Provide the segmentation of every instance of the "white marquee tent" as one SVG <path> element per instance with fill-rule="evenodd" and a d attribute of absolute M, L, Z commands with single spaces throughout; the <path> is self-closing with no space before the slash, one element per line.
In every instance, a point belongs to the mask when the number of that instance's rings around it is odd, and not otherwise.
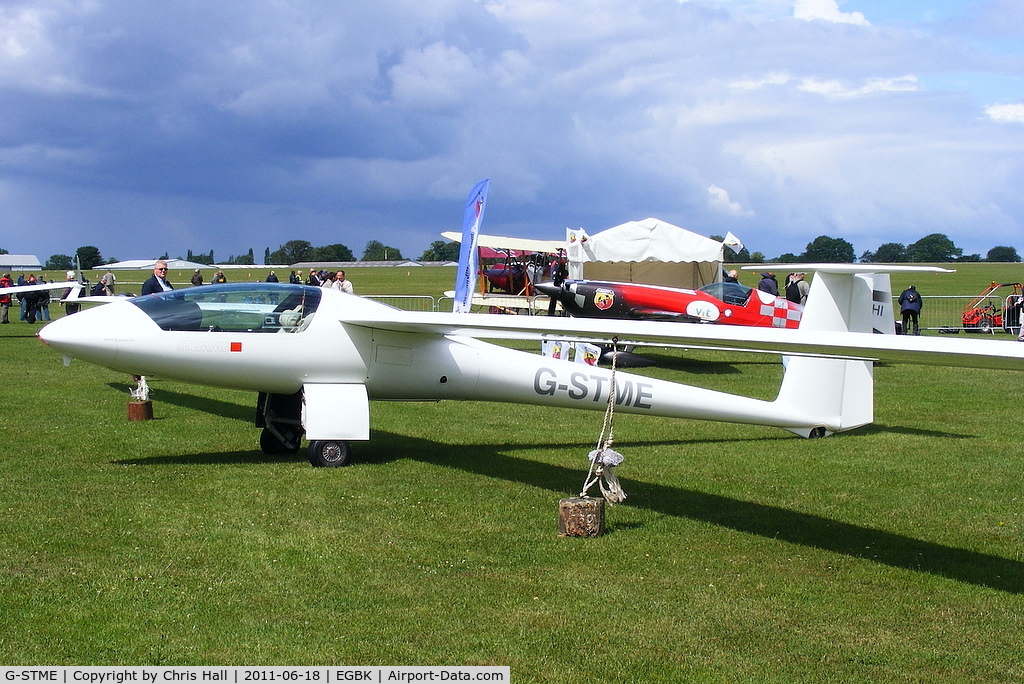
<path fill-rule="evenodd" d="M 723 258 L 723 243 L 700 235 L 655 218 L 648 218 L 638 221 L 631 221 L 583 238 L 579 231 L 568 231 L 567 237 L 570 278 L 641 283 L 686 288 L 695 288 L 719 280 Z"/>

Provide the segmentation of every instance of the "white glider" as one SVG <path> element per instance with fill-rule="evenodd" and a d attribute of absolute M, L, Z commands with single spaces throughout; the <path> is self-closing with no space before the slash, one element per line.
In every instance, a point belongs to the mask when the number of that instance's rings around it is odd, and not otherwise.
<path fill-rule="evenodd" d="M 342 466 L 349 460 L 349 442 L 370 439 L 370 400 L 476 400 L 605 410 L 613 375 L 610 369 L 558 360 L 483 342 L 487 338 L 610 342 L 773 352 L 789 357 L 778 396 L 770 402 L 617 371 L 614 375 L 616 411 L 632 413 L 775 426 L 803 436 L 821 436 L 866 425 L 873 420 L 873 361 L 1024 370 L 1024 344 L 1002 341 L 870 334 L 889 290 L 885 268 L 861 266 L 838 268 L 823 266 L 816 270 L 800 330 L 738 327 L 651 321 L 407 312 L 334 290 L 283 284 L 232 284 L 184 289 L 118 301 L 54 321 L 37 333 L 46 344 L 66 355 L 127 373 L 256 391 L 261 448 L 268 453 L 297 451 L 305 434 L 313 465 Z"/>

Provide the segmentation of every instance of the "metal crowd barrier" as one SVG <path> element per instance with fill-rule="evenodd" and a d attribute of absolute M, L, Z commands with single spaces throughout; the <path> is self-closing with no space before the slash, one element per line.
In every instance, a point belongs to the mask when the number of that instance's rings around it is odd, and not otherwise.
<path fill-rule="evenodd" d="M 1009 333 L 1015 335 L 1019 333 L 1021 322 L 1021 309 L 1014 307 L 1017 297 L 1011 294 L 1005 297 L 994 295 L 986 298 L 974 307 L 981 310 L 976 317 L 973 325 L 965 325 L 963 317 L 964 309 L 973 301 L 977 299 L 977 295 L 966 296 L 952 295 L 948 296 L 930 295 L 922 295 L 922 310 L 920 316 L 921 329 L 933 330 L 943 334 L 998 334 Z M 900 306 L 898 302 L 898 295 L 893 295 L 893 312 L 897 321 L 901 321 Z"/>

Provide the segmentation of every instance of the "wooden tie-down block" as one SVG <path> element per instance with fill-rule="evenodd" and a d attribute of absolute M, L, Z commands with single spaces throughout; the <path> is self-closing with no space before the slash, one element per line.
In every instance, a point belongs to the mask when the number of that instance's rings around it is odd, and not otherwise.
<path fill-rule="evenodd" d="M 604 517 L 605 499 L 599 498 L 570 497 L 559 501 L 559 537 L 596 537 L 604 534 Z"/>
<path fill-rule="evenodd" d="M 128 421 L 149 420 L 153 419 L 153 414 L 152 401 L 136 401 L 128 402 L 127 406 L 128 410 Z"/>

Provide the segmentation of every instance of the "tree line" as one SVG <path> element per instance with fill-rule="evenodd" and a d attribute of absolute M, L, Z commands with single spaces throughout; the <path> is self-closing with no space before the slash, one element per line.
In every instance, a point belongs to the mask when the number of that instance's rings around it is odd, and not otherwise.
<path fill-rule="evenodd" d="M 809 242 L 801 254 L 786 253 L 770 259 L 760 252 L 750 252 L 745 246 L 738 253 L 729 248 L 724 249 L 724 262 L 729 263 L 881 263 L 1000 262 L 1022 262 L 1021 257 L 1013 246 L 994 246 L 983 257 L 979 254 L 965 254 L 948 236 L 934 232 L 909 245 L 893 242 L 882 244 L 876 250 L 863 252 L 858 259 L 851 243 L 844 239 L 822 235 Z M 264 264 L 290 264 L 302 262 L 351 262 L 357 261 L 351 249 L 340 243 L 317 246 L 306 240 L 290 240 L 272 252 L 268 246 L 263 253 Z M 254 252 L 251 247 L 246 254 L 234 255 L 221 262 L 215 261 L 213 249 L 209 253 L 187 251 L 186 255 L 177 258 L 208 265 L 218 264 L 256 265 Z M 423 261 L 458 261 L 460 243 L 436 240 L 417 259 Z M 365 246 L 360 261 L 393 261 L 405 259 L 400 250 L 371 239 Z M 81 246 L 74 253 L 83 269 L 93 269 L 118 260 L 104 258 L 96 246 Z M 69 255 L 52 254 L 43 267 L 47 270 L 66 270 L 74 268 L 75 258 Z M 711 239 L 723 241 L 723 236 L 712 235 Z M 6 249 L 0 248 L 0 255 L 9 253 Z M 170 255 L 166 253 L 158 258 L 168 259 Z"/>
<path fill-rule="evenodd" d="M 263 264 L 289 264 L 301 262 L 351 262 L 357 261 L 351 249 L 342 244 L 315 246 L 304 240 L 293 240 L 287 242 L 274 251 L 266 248 L 263 255 Z M 96 246 L 79 246 L 74 255 L 60 254 L 51 255 L 44 266 L 44 270 L 69 270 L 74 268 L 76 259 L 84 270 L 94 269 L 119 260 L 115 258 L 105 258 Z M 214 251 L 196 253 L 190 249 L 183 256 L 179 254 L 176 258 L 206 265 L 220 264 L 227 265 L 256 265 L 254 250 L 250 248 L 246 254 L 234 255 L 223 261 L 216 261 Z M 365 247 L 360 261 L 391 261 L 404 259 L 399 249 L 382 243 L 376 240 L 370 240 Z M 436 260 L 426 255 L 434 253 L 428 249 L 420 260 Z M 168 252 L 156 257 L 163 260 L 171 257 Z M 458 259 L 458 243 L 452 243 L 456 246 L 454 259 Z M 0 254 L 7 254 L 7 250 L 0 248 Z"/>
<path fill-rule="evenodd" d="M 964 255 L 962 250 L 946 235 L 934 232 L 909 245 L 893 242 L 882 244 L 876 251 L 864 251 L 859 258 L 860 263 L 924 263 L 947 262 L 1021 262 L 1021 258 L 1013 246 L 996 246 L 989 250 L 984 258 L 979 254 Z M 749 253 L 745 247 L 738 252 L 725 248 L 725 263 L 854 263 L 858 261 L 852 244 L 844 239 L 822 235 L 808 243 L 804 252 L 798 255 L 790 253 L 783 254 L 773 259 L 768 259 L 758 252 Z M 712 236 L 712 239 L 723 240 L 721 236 Z"/>

